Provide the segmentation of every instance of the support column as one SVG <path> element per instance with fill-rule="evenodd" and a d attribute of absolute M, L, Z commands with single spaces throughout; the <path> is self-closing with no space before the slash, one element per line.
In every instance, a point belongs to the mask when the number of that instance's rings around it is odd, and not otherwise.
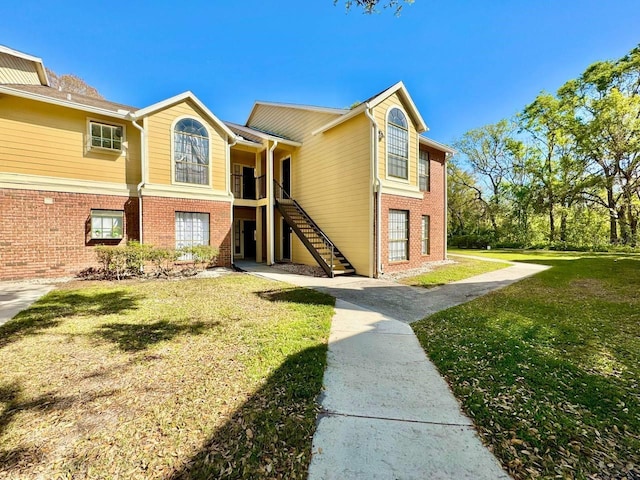
<path fill-rule="evenodd" d="M 278 144 L 278 142 L 274 141 L 271 146 L 267 151 L 267 176 L 266 180 L 267 186 L 267 244 L 266 261 L 267 265 L 273 265 L 275 262 L 275 231 L 274 208 L 275 203 L 274 198 L 274 187 L 273 183 L 274 177 L 274 151 Z"/>

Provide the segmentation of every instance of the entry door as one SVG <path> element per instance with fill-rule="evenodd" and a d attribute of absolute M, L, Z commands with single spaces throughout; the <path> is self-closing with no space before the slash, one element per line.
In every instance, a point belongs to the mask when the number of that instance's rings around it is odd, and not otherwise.
<path fill-rule="evenodd" d="M 254 169 L 251 167 L 243 167 L 242 181 L 243 185 L 243 199 L 256 199 L 256 186 Z"/>
<path fill-rule="evenodd" d="M 282 260 L 286 260 L 290 261 L 292 257 L 291 252 L 291 235 L 292 231 L 291 228 L 284 218 L 282 220 Z"/>
<path fill-rule="evenodd" d="M 290 196 L 291 190 L 291 160 L 292 159 L 288 158 L 282 161 L 282 185 L 285 192 Z"/>
<path fill-rule="evenodd" d="M 243 232 L 244 254 L 244 258 L 256 258 L 256 222 L 254 221 L 244 220 L 243 225 Z"/>

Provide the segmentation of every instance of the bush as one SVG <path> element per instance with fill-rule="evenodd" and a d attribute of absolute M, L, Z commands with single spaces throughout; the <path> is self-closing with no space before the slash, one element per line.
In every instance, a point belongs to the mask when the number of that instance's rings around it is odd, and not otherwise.
<path fill-rule="evenodd" d="M 448 245 L 452 247 L 476 249 L 486 249 L 487 246 L 492 244 L 493 240 L 492 235 L 488 234 L 469 234 L 467 235 L 457 235 L 450 237 L 448 241 Z"/>
<path fill-rule="evenodd" d="M 178 259 L 181 253 L 173 249 L 163 248 L 152 248 L 149 253 L 148 257 L 149 261 L 153 264 L 156 277 L 164 276 L 167 277 L 171 275 L 175 268 L 175 263 Z"/>
<path fill-rule="evenodd" d="M 175 262 L 185 255 L 193 262 L 193 267 L 182 270 L 181 274 L 194 274 L 215 262 L 219 252 L 217 248 L 209 246 L 195 246 L 178 250 L 142 244 L 136 241 L 129 241 L 126 246 L 97 246 L 95 250 L 97 259 L 102 266 L 102 278 L 109 279 L 114 278 L 118 280 L 129 277 L 140 277 L 146 274 L 168 277 L 176 273 L 176 266 Z M 150 264 L 152 269 L 145 269 Z"/>

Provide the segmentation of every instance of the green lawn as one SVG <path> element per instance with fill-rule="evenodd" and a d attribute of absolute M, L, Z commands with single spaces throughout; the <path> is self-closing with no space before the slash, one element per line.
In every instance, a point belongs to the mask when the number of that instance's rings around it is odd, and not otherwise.
<path fill-rule="evenodd" d="M 510 266 L 509 264 L 490 261 L 484 261 L 468 258 L 454 256 L 449 259 L 456 261 L 455 263 L 436 266 L 432 271 L 418 275 L 418 276 L 404 278 L 400 280 L 404 284 L 429 288 L 449 283 L 504 268 Z"/>
<path fill-rule="evenodd" d="M 427 353 L 448 380 L 467 413 L 473 418 L 484 441 L 489 444 L 507 470 L 517 478 L 640 478 L 640 256 L 554 252 L 480 252 L 464 250 L 468 254 L 480 254 L 498 258 L 551 265 L 551 269 L 467 304 L 444 311 L 414 324 L 414 329 Z"/>
<path fill-rule="evenodd" d="M 132 282 L 77 282 L 60 287 L 0 328 L 0 478 L 306 478 L 318 407 L 315 401 L 322 384 L 328 335 L 334 300 L 325 294 L 237 274 L 216 279 Z"/>

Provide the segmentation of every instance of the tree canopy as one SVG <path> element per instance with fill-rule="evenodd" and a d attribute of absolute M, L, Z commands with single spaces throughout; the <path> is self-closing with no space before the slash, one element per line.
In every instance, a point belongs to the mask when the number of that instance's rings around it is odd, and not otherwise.
<path fill-rule="evenodd" d="M 588 67 L 582 75 L 565 83 L 555 95 L 543 92 L 512 119 L 468 131 L 455 144 L 463 157 L 456 160 L 456 172 L 450 178 L 450 204 L 455 210 L 456 218 L 475 218 L 475 223 L 453 224 L 450 228 L 452 242 L 475 243 L 479 246 L 490 243 L 517 246 L 601 247 L 608 248 L 612 245 L 637 246 L 640 215 L 640 45 L 619 60 L 597 62 Z M 459 197 L 466 194 L 461 188 L 473 193 L 473 202 L 461 201 Z M 460 208 L 467 208 L 470 212 L 460 212 Z"/>
<path fill-rule="evenodd" d="M 386 0 L 382 1 L 378 0 L 345 0 L 346 11 L 350 11 L 354 8 L 361 8 L 365 14 L 371 14 L 377 12 L 379 7 L 385 9 L 389 8 L 395 10 L 395 14 L 399 15 L 404 4 L 410 4 L 414 2 L 414 0 Z M 338 0 L 334 0 L 334 6 L 341 2 Z"/>
<path fill-rule="evenodd" d="M 77 76 L 72 74 L 67 74 L 59 75 L 47 68 L 46 71 L 50 82 L 50 86 L 61 91 L 83 95 L 96 98 L 103 99 L 103 96 L 99 93 L 97 89 L 87 84 L 84 80 Z"/>

